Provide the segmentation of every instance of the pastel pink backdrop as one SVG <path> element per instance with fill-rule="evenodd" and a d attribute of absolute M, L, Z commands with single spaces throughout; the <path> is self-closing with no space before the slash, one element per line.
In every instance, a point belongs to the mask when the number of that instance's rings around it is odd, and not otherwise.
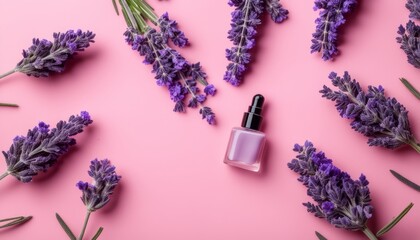
<path fill-rule="evenodd" d="M 310 140 L 339 166 L 356 178 L 363 172 L 368 177 L 375 213 L 369 225 L 375 231 L 388 222 L 410 202 L 416 203 L 413 209 L 384 239 L 419 239 L 420 200 L 418 193 L 404 186 L 390 175 L 388 169 L 395 169 L 419 183 L 420 155 L 408 148 L 393 151 L 368 146 L 365 138 L 351 129 L 348 121 L 340 118 L 331 102 L 321 98 L 318 92 L 324 84 L 331 86 L 327 77 L 332 70 L 341 74 L 346 70 L 364 86 L 383 84 L 388 95 L 395 97 L 410 110 L 409 117 L 415 134 L 420 137 L 420 103 L 400 83 L 398 78 L 404 76 L 420 89 L 419 70 L 406 63 L 406 57 L 395 41 L 397 26 L 408 21 L 408 11 L 404 6 L 405 1 L 382 0 L 372 1 L 362 0 L 339 36 L 341 55 L 333 62 L 323 62 L 319 55 L 309 53 L 310 41 L 317 12 L 312 11 L 313 1 L 281 1 L 290 12 L 290 18 L 282 24 L 276 24 L 264 17 L 264 26 L 260 28 L 254 60 L 242 86 L 234 88 L 222 80 L 227 62 L 223 51 L 232 44 L 226 39 L 232 8 L 224 1 L 173 0 L 163 1 L 149 0 L 159 14 L 168 11 L 188 36 L 192 46 L 179 51 L 191 62 L 200 61 L 209 76 L 209 81 L 218 87 L 218 94 L 207 101 L 217 114 L 217 127 L 209 126 L 201 120 L 197 111 L 189 109 L 186 114 L 172 113 L 173 105 L 166 90 L 155 85 L 150 66 L 142 65 L 142 58 L 127 46 L 122 35 L 125 30 L 124 18 L 116 16 L 111 1 L 60 0 L 18 1 L 3 1 L 0 5 L 0 72 L 11 70 L 21 57 L 21 50 L 30 46 L 32 37 L 51 38 L 53 32 L 74 29 L 92 30 L 97 34 L 96 41 L 88 50 L 75 58 L 65 73 L 45 79 L 31 78 L 19 73 L 0 80 L 0 102 L 14 102 L 20 105 L 19 109 L 0 108 L 0 149 L 7 151 L 15 135 L 23 134 L 41 120 L 52 124 L 84 109 L 90 112 L 95 123 L 77 138 L 78 145 L 47 173 L 37 177 L 29 184 L 22 184 L 11 176 L 0 182 L 0 218 L 31 214 L 35 218 L 24 226 L 0 231 L 0 239 L 17 240 L 31 239 L 38 240 L 68 239 L 53 215 L 58 211 L 76 233 L 80 232 L 85 210 L 75 183 L 79 180 L 90 181 L 87 172 L 89 161 L 95 158 L 109 158 L 123 177 L 121 183 L 108 206 L 92 215 L 86 234 L 88 240 L 101 225 L 105 228 L 101 239 L 190 240 L 239 239 L 244 240 L 315 239 L 314 230 L 320 231 L 329 239 L 366 239 L 363 235 L 335 228 L 308 213 L 301 203 L 310 200 L 305 189 L 286 165 L 294 156 L 293 144 Z M 256 174 L 224 165 L 222 161 L 231 128 L 239 125 L 251 98 L 256 92 L 266 96 L 264 129 L 269 141 L 262 173 Z M 5 162 L 0 160 L 0 169 L 5 169 Z"/>

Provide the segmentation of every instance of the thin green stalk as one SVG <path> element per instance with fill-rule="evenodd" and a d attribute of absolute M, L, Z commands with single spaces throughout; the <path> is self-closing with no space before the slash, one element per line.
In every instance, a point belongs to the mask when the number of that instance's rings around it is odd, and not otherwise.
<path fill-rule="evenodd" d="M 7 176 L 9 175 L 9 171 L 8 173 L 7 171 L 1 175 L 0 176 L 0 180 L 1 180 Z"/>
<path fill-rule="evenodd" d="M 19 107 L 19 105 L 10 103 L 0 103 L 0 106 L 3 107 Z"/>
<path fill-rule="evenodd" d="M 83 235 L 84 237 L 85 232 L 89 219 L 91 213 L 92 212 L 88 210 L 86 214 L 83 227 L 81 232 L 78 238 L 78 240 L 83 240 Z"/>
<path fill-rule="evenodd" d="M 0 75 L 0 79 L 12 74 L 16 72 L 17 71 L 16 67 L 15 69 L 13 69 L 5 73 Z"/>
<path fill-rule="evenodd" d="M 409 81 L 404 78 L 400 78 L 400 80 L 406 87 L 416 98 L 420 100 L 420 92 L 418 92 L 418 91 Z"/>
<path fill-rule="evenodd" d="M 371 240 L 378 240 L 374 233 L 372 233 L 372 231 L 367 227 L 366 227 L 363 229 L 363 233 Z"/>
<path fill-rule="evenodd" d="M 9 222 L 5 224 L 0 226 L 0 228 L 5 228 L 22 224 L 27 222 L 32 219 L 32 216 L 24 217 L 25 216 L 21 216 L 19 217 L 9 218 L 0 220 L 0 222 Z"/>
<path fill-rule="evenodd" d="M 420 153 L 420 146 L 416 141 L 412 141 L 408 143 L 411 147 L 419 153 Z"/>

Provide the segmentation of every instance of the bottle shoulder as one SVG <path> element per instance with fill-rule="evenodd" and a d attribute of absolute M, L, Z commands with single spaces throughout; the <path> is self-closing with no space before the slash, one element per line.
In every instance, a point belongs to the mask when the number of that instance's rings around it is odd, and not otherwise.
<path fill-rule="evenodd" d="M 234 127 L 233 129 L 232 127 L 232 132 L 239 132 L 246 133 L 250 134 L 257 135 L 265 136 L 266 134 L 263 132 L 256 130 L 246 128 L 242 127 Z"/>

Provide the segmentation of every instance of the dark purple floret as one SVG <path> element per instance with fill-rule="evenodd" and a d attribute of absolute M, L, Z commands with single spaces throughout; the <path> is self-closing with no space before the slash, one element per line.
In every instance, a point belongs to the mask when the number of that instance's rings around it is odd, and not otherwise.
<path fill-rule="evenodd" d="M 265 8 L 268 13 L 269 13 L 272 20 L 277 23 L 280 23 L 287 19 L 288 15 L 288 10 L 284 9 L 280 3 L 279 0 L 266 0 L 266 4 Z"/>
<path fill-rule="evenodd" d="M 185 112 L 185 101 L 188 101 L 188 107 L 195 108 L 200 105 L 202 109 L 207 95 L 214 95 L 216 91 L 214 86 L 208 84 L 206 80 L 207 76 L 199 63 L 191 64 L 178 52 L 167 45 L 167 39 L 164 33 L 156 31 L 150 27 L 146 33 L 141 34 L 132 29 L 128 29 L 124 35 L 128 44 L 131 45 L 132 49 L 138 51 L 140 55 L 145 57 L 144 63 L 153 65 L 152 71 L 155 75 L 156 83 L 160 86 L 164 86 L 168 88 L 171 100 L 175 101 L 174 112 Z M 199 90 L 197 83 L 198 82 L 205 86 L 204 92 L 206 95 L 198 94 Z M 209 116 L 206 120 L 210 123 L 214 122 Z M 214 112 L 213 117 L 214 120 Z"/>
<path fill-rule="evenodd" d="M 215 96 L 213 95 L 215 95 L 217 90 L 213 84 L 211 84 L 207 85 L 204 89 L 204 93 L 207 95 Z"/>
<path fill-rule="evenodd" d="M 409 17 L 412 18 L 420 20 L 420 0 L 407 0 L 406 7 L 410 12 L 410 13 Z"/>
<path fill-rule="evenodd" d="M 345 14 L 351 11 L 357 3 L 357 0 L 346 0 L 342 1 L 334 0 L 315 0 L 314 10 L 320 10 L 319 17 L 315 20 L 316 26 L 316 31 L 311 35 L 313 36 L 311 48 L 311 53 L 318 52 L 322 52 L 322 59 L 326 61 L 334 58 L 338 54 L 337 43 L 338 28 L 345 23 Z"/>
<path fill-rule="evenodd" d="M 420 26 L 416 25 L 413 21 L 410 20 L 406 25 L 406 29 L 401 25 L 400 25 L 397 33 L 401 35 L 396 38 L 397 42 L 401 44 L 400 48 L 406 53 L 407 57 L 407 61 L 415 67 L 420 69 Z"/>
<path fill-rule="evenodd" d="M 160 28 L 164 42 L 167 42 L 169 38 L 176 46 L 180 47 L 184 47 L 188 44 L 188 40 L 183 32 L 179 30 L 177 26 L 177 22 L 169 19 L 168 13 L 164 13 L 159 19 L 158 21 L 158 25 Z"/>
<path fill-rule="evenodd" d="M 33 45 L 28 49 L 23 51 L 23 59 L 16 65 L 16 71 L 24 73 L 29 76 L 42 77 L 46 77 L 53 72 L 62 72 L 68 59 L 69 59 L 78 52 L 83 51 L 94 41 L 95 34 L 89 31 L 86 32 L 69 30 L 65 33 L 54 33 L 53 35 L 54 41 L 52 42 L 44 39 L 42 40 L 35 38 L 33 40 Z"/>
<path fill-rule="evenodd" d="M 200 114 L 201 114 L 203 119 L 207 119 L 206 120 L 209 124 L 214 125 L 216 123 L 215 118 L 215 114 L 213 113 L 211 108 L 207 107 L 204 107 L 200 109 Z"/>
<path fill-rule="evenodd" d="M 307 187 L 307 195 L 311 196 L 315 203 L 308 202 L 302 204 L 312 213 L 317 217 L 325 219 L 336 227 L 354 231 L 361 231 L 365 229 L 367 220 L 372 217 L 373 208 L 371 204 L 370 192 L 368 186 L 368 182 L 362 173 L 358 180 L 353 180 L 347 173 L 342 171 L 333 165 L 332 160 L 327 158 L 323 152 L 317 152 L 312 143 L 307 140 L 303 146 L 296 144 L 293 150 L 298 153 L 295 159 L 288 163 L 289 168 L 301 176 L 297 179 Z"/>
<path fill-rule="evenodd" d="M 71 116 L 68 121 L 61 121 L 57 123 L 56 128 L 49 129 L 49 125 L 42 122 L 28 132 L 26 136 L 17 136 L 13 141 L 13 143 L 8 151 L 3 153 L 8 167 L 7 172 L 23 182 L 28 182 L 32 181 L 32 177 L 36 175 L 41 171 L 45 171 L 57 162 L 60 156 L 68 152 L 68 151 L 71 146 L 76 144 L 76 140 L 72 136 L 82 132 L 84 127 L 92 123 L 92 120 L 87 112 L 81 112 L 81 115 Z"/>
<path fill-rule="evenodd" d="M 81 199 L 87 208 L 89 212 L 93 212 L 101 208 L 107 204 L 110 200 L 110 196 L 119 182 L 122 176 L 117 175 L 115 171 L 115 166 L 112 165 L 108 159 L 101 160 L 96 160 L 91 161 L 90 169 L 88 172 L 89 176 L 93 178 L 93 183 L 91 184 L 83 181 L 79 181 L 76 185 L 83 193 Z"/>
<path fill-rule="evenodd" d="M 262 0 L 230 0 L 228 5 L 235 6 L 235 9 L 232 13 L 231 28 L 228 33 L 228 38 L 232 41 L 234 46 L 230 49 L 226 49 L 226 57 L 229 61 L 224 77 L 224 80 L 235 86 L 239 86 L 242 80 L 242 77 L 251 59 L 250 51 L 255 45 L 255 35 L 257 34 L 256 27 L 261 24 L 261 15 L 265 8 L 275 22 L 281 22 L 287 18 L 288 11 L 282 8 L 281 4 L 279 4 L 278 0 L 267 0 L 266 2 Z"/>
<path fill-rule="evenodd" d="M 324 85 L 323 89 L 320 92 L 324 98 L 331 100 L 336 102 L 336 107 L 341 117 L 351 119 L 351 125 L 353 129 L 369 137 L 368 144 L 371 146 L 380 146 L 391 149 L 399 147 L 403 145 L 408 144 L 417 150 L 419 148 L 411 131 L 408 118 L 408 113 L 404 106 L 399 103 L 395 98 L 385 97 L 384 90 L 381 86 L 377 87 L 369 86 L 367 92 L 363 91 L 357 81 L 351 78 L 347 71 L 343 77 L 338 77 L 336 73 L 332 72 L 329 77 L 333 85 L 338 88 L 338 91 L 334 91 Z"/>

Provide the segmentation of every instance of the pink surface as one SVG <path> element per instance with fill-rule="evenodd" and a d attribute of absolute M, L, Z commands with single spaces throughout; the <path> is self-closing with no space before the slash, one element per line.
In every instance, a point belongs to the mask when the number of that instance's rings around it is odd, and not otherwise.
<path fill-rule="evenodd" d="M 292 149 L 294 143 L 302 143 L 308 139 L 335 161 L 336 165 L 347 171 L 355 178 L 362 172 L 368 176 L 375 213 L 370 225 L 375 232 L 411 202 L 415 203 L 414 208 L 395 229 L 381 239 L 420 239 L 420 194 L 404 186 L 387 172 L 392 168 L 420 183 L 420 155 L 408 148 L 394 151 L 369 147 L 365 138 L 351 129 L 348 122 L 339 117 L 332 102 L 322 99 L 318 92 L 324 83 L 330 86 L 327 76 L 333 69 L 341 75 L 345 69 L 364 86 L 382 84 L 388 95 L 395 97 L 411 111 L 409 115 L 415 134 L 420 137 L 420 104 L 397 79 L 404 76 L 420 89 L 419 70 L 406 63 L 406 56 L 395 41 L 397 26 L 408 21 L 408 11 L 404 7 L 404 1 L 382 0 L 361 2 L 341 35 L 341 55 L 334 62 L 323 62 L 318 55 L 308 53 L 317 12 L 312 11 L 313 1 L 281 1 L 290 12 L 290 18 L 280 26 L 264 18 L 265 26 L 260 29 L 254 65 L 240 88 L 231 87 L 221 79 L 228 61 L 224 58 L 224 49 L 232 45 L 226 38 L 232 9 L 223 1 L 201 1 L 191 0 L 149 1 L 160 14 L 167 10 L 189 37 L 192 46 L 180 52 L 191 61 L 201 61 L 209 76 L 209 81 L 218 86 L 218 94 L 207 101 L 217 114 L 218 125 L 213 127 L 200 120 L 199 114 L 192 109 L 185 114 L 174 113 L 167 91 L 155 85 L 150 66 L 144 66 L 141 58 L 126 45 L 122 34 L 126 28 L 123 18 L 115 15 L 111 1 L 90 0 L 47 0 L 37 1 L 23 0 L 18 1 L 2 1 L 0 9 L 0 73 L 11 69 L 20 58 L 21 50 L 30 46 L 32 37 L 51 38 L 52 32 L 78 28 L 93 30 L 97 35 L 95 44 L 73 62 L 66 73 L 46 79 L 31 78 L 19 73 L 0 80 L 0 102 L 10 101 L 20 104 L 20 109 L 0 108 L 0 149 L 7 150 L 16 134 L 22 134 L 42 120 L 52 124 L 82 110 L 89 110 L 95 123 L 78 137 L 78 144 L 58 165 L 29 184 L 23 184 L 9 176 L 0 182 L 0 218 L 31 214 L 35 218 L 24 226 L 0 231 L 0 239 L 25 240 L 68 239 L 53 215 L 58 211 L 76 233 L 80 231 L 85 212 L 80 192 L 74 185 L 79 180 L 90 180 L 87 174 L 89 161 L 95 158 L 109 158 L 123 177 L 121 184 L 107 207 L 93 214 L 86 235 L 89 240 L 100 225 L 105 228 L 101 239 L 190 240 L 239 239 L 244 240 L 315 239 L 314 230 L 320 231 L 329 239 L 364 239 L 363 235 L 334 228 L 325 221 L 311 216 L 301 204 L 309 200 L 306 191 L 286 165 L 295 155 Z M 261 175 L 222 164 L 231 128 L 240 125 L 242 115 L 254 93 L 261 93 L 266 97 L 264 130 L 268 140 L 266 157 Z M 0 160 L 0 169 L 5 169 L 5 162 Z"/>

